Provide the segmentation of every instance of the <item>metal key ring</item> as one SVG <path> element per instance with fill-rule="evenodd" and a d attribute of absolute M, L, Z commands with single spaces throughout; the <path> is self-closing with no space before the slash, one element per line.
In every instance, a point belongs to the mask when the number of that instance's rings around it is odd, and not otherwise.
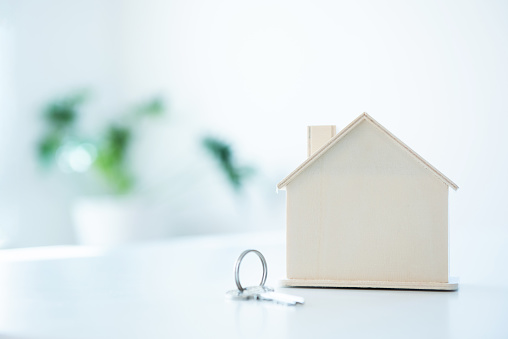
<path fill-rule="evenodd" d="M 248 252 L 253 252 L 257 254 L 260 259 L 262 263 L 263 269 L 263 273 L 261 281 L 259 286 L 264 286 L 265 283 L 267 278 L 267 264 L 265 259 L 263 255 L 258 251 L 253 249 L 249 249 L 241 253 L 241 254 L 238 258 L 235 265 L 235 281 L 238 288 L 241 292 L 245 290 L 242 286 L 240 282 L 239 275 L 239 271 L 240 265 L 242 261 L 246 254 L 250 253 Z"/>

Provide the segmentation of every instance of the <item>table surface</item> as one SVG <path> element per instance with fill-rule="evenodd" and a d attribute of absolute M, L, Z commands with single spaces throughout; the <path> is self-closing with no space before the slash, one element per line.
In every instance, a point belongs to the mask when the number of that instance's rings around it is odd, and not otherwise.
<path fill-rule="evenodd" d="M 409 338 L 489 338 L 508 337 L 508 288 L 504 285 L 461 282 L 459 292 L 446 292 L 355 289 L 324 289 L 276 288 L 279 291 L 305 297 L 306 305 L 291 307 L 264 302 L 226 300 L 225 291 L 235 288 L 233 266 L 238 255 L 247 248 L 256 248 L 264 254 L 268 263 L 268 285 L 277 286 L 277 282 L 285 277 L 284 235 L 281 231 L 270 233 L 184 238 L 107 250 L 87 247 L 65 246 L 0 251 L 0 338 L 211 338 L 311 338 L 366 337 Z M 261 266 L 256 255 L 247 255 L 241 269 L 241 277 L 243 285 L 256 284 L 261 274 Z"/>

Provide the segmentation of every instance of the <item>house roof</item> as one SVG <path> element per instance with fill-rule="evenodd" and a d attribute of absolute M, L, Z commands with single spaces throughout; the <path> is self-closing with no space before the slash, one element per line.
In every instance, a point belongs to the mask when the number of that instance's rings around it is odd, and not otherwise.
<path fill-rule="evenodd" d="M 304 170 L 323 155 L 352 130 L 363 121 L 367 121 L 373 124 L 391 138 L 410 154 L 414 158 L 434 174 L 444 183 L 455 190 L 457 190 L 458 186 L 414 151 L 365 112 L 363 113 L 347 126 L 333 137 L 324 145 L 307 159 L 277 185 L 277 189 L 282 189 L 286 186 Z"/>

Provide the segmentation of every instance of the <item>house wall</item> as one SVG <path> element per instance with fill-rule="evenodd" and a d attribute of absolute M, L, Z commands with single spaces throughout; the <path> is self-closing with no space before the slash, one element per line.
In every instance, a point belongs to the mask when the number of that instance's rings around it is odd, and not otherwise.
<path fill-rule="evenodd" d="M 296 177 L 287 187 L 287 274 L 290 279 L 360 280 L 373 281 L 448 282 L 448 186 L 377 127 L 368 121 L 363 121 L 332 148 Z"/>

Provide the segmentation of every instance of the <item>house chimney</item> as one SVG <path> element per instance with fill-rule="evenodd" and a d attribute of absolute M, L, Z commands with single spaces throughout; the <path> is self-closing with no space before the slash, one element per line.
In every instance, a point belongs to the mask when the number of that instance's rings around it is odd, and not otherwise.
<path fill-rule="evenodd" d="M 336 133 L 336 125 L 327 125 L 325 126 L 308 126 L 308 158 L 313 154 L 330 140 Z"/>

